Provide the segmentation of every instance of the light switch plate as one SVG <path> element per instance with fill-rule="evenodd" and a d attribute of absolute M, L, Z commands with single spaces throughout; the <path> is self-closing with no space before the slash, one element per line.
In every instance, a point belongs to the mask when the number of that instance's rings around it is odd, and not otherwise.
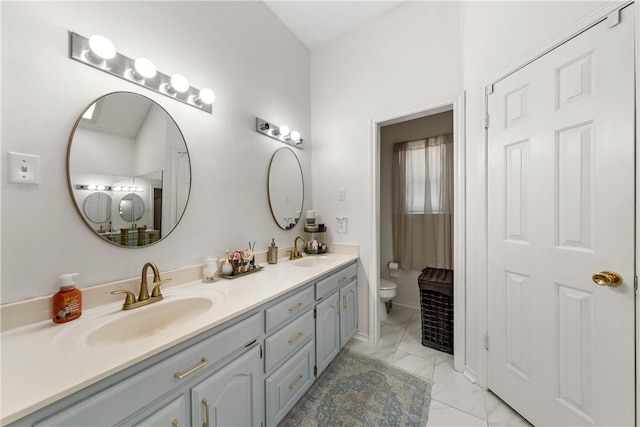
<path fill-rule="evenodd" d="M 342 189 L 338 189 L 338 201 L 344 201 L 346 200 L 345 189 L 341 188 Z"/>
<path fill-rule="evenodd" d="M 39 156 L 37 155 L 9 152 L 8 160 L 9 166 L 8 165 L 9 181 L 11 183 L 24 184 L 38 184 L 39 166 Z"/>

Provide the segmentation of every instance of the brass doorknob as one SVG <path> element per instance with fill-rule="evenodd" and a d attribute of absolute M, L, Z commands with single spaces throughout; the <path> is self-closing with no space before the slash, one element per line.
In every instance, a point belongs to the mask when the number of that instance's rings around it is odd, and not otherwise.
<path fill-rule="evenodd" d="M 621 276 L 617 273 L 613 271 L 606 270 L 599 273 L 594 274 L 592 277 L 593 282 L 601 286 L 605 286 L 616 287 L 622 284 L 623 280 Z"/>

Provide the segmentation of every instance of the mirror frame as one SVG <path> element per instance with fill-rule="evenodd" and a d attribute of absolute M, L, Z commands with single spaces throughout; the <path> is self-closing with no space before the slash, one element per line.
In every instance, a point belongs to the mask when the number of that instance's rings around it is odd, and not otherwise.
<path fill-rule="evenodd" d="M 267 190 L 269 205 L 270 210 L 273 218 L 278 227 L 284 230 L 290 230 L 294 229 L 299 222 L 300 218 L 302 218 L 302 212 L 304 205 L 304 197 L 305 193 L 304 188 L 304 176 L 301 164 L 296 154 L 293 150 L 288 147 L 281 147 L 276 150 L 271 157 L 269 164 L 267 180 Z M 271 188 L 271 173 L 275 156 L 281 150 L 286 150 L 290 151 L 293 155 L 297 163 L 300 173 L 301 184 L 302 194 L 302 198 L 300 208 L 300 216 L 295 219 L 295 224 L 291 227 L 287 228 L 282 226 L 278 220 L 274 209 L 272 201 Z"/>
<path fill-rule="evenodd" d="M 83 213 L 83 207 L 79 205 L 75 195 L 75 191 L 72 183 L 70 162 L 74 136 L 81 122 L 86 111 L 93 105 L 100 100 L 109 96 L 120 94 L 135 95 L 142 97 L 153 103 L 163 111 L 171 120 L 175 126 L 184 143 L 184 147 L 189 161 L 189 170 L 192 172 L 191 157 L 186 140 L 182 131 L 175 120 L 167 110 L 156 101 L 146 96 L 136 92 L 126 91 L 117 91 L 107 93 L 94 99 L 85 106 L 79 114 L 70 133 L 67 149 L 66 167 L 67 175 L 67 182 L 70 196 L 77 213 L 85 224 L 100 240 L 116 247 L 128 249 L 140 249 L 152 246 L 164 240 L 177 229 L 188 207 L 191 194 L 193 180 L 192 173 L 189 174 L 189 189 L 184 207 L 173 228 L 167 232 L 159 239 L 143 246 L 127 246 L 121 245 L 103 236 L 95 229 Z"/>

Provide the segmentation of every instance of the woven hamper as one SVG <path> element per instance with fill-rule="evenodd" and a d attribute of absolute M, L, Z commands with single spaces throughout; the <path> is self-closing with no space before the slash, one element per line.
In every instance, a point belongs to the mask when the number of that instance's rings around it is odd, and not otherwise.
<path fill-rule="evenodd" d="M 451 354 L 453 354 L 453 270 L 439 269 L 426 267 L 422 272 L 418 279 L 418 283 L 420 291 L 422 326 L 422 345 L 428 347 Z"/>

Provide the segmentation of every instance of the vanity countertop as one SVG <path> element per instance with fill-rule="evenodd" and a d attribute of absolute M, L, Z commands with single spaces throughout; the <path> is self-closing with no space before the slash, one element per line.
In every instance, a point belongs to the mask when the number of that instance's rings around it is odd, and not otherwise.
<path fill-rule="evenodd" d="M 357 259 L 356 255 L 336 253 L 330 253 L 331 262 L 324 265 L 301 267 L 295 265 L 295 261 L 283 260 L 276 264 L 262 264 L 266 267 L 259 272 L 231 280 L 221 278 L 212 283 L 204 283 L 200 280 L 175 285 L 162 292 L 165 300 L 132 311 L 139 310 L 194 295 L 213 293 L 223 297 L 222 302 L 199 316 L 179 323 L 179 327 L 173 326 L 143 338 L 101 347 L 88 346 L 82 339 L 83 331 L 100 319 L 101 323 L 106 316 L 123 316 L 122 301 L 106 304 L 83 311 L 81 319 L 63 324 L 55 324 L 48 320 L 35 323 L 10 330 L 0 334 L 2 391 L 0 405 L 2 425 L 8 424 L 69 395 L 182 342 L 264 304 Z"/>

